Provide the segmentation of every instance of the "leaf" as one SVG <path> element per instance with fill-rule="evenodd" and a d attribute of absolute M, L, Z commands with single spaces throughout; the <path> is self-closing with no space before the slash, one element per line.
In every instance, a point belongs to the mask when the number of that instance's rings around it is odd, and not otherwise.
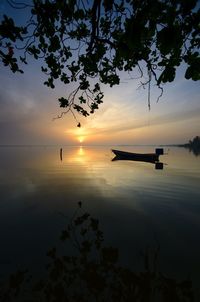
<path fill-rule="evenodd" d="M 96 231 L 98 229 L 99 223 L 98 219 L 91 218 L 90 221 L 90 225 L 92 229 L 92 230 Z"/>
<path fill-rule="evenodd" d="M 174 80 L 175 76 L 175 68 L 170 66 L 167 66 L 160 76 L 158 80 L 158 86 L 161 83 L 172 82 Z"/>
<path fill-rule="evenodd" d="M 81 104 L 84 103 L 86 103 L 86 99 L 82 96 L 80 96 L 79 99 Z"/>
<path fill-rule="evenodd" d="M 60 240 L 64 241 L 70 237 L 70 233 L 66 230 L 63 230 L 60 237 Z"/>
<path fill-rule="evenodd" d="M 111 263 L 116 263 L 118 259 L 118 249 L 111 247 L 106 247 L 101 249 L 103 250 L 101 251 L 102 253 L 103 260 L 106 264 Z"/>
<path fill-rule="evenodd" d="M 82 242 L 81 244 L 82 248 L 81 246 L 82 253 L 83 252 L 89 253 L 91 249 L 92 243 L 90 241 L 86 240 Z"/>
<path fill-rule="evenodd" d="M 60 107 L 61 107 L 65 108 L 69 106 L 69 103 L 67 99 L 63 97 L 59 98 L 58 100 L 60 103 Z"/>
<path fill-rule="evenodd" d="M 44 280 L 39 280 L 33 287 L 33 291 L 42 291 L 45 285 L 45 284 Z"/>
<path fill-rule="evenodd" d="M 53 259 L 55 259 L 56 255 L 56 248 L 55 247 L 51 249 L 47 252 L 47 256 Z"/>

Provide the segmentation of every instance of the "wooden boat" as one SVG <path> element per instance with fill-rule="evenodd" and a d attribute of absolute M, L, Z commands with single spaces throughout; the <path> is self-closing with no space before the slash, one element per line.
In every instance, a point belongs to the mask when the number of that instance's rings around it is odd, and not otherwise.
<path fill-rule="evenodd" d="M 151 153 L 135 153 L 123 151 L 117 150 L 112 149 L 112 152 L 116 155 L 114 159 L 112 160 L 120 160 L 118 159 L 127 160 L 141 161 L 155 163 L 159 161 L 159 155 L 161 154 Z"/>

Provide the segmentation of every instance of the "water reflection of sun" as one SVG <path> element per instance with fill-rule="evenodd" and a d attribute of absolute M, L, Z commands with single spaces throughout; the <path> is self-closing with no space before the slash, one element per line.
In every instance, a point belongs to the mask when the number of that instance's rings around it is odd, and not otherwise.
<path fill-rule="evenodd" d="M 73 159 L 74 159 L 74 161 L 78 163 L 85 164 L 87 162 L 88 158 L 86 154 L 84 149 L 82 149 L 84 148 L 80 146 Z"/>
<path fill-rule="evenodd" d="M 80 146 L 76 149 L 74 149 L 74 151 L 68 158 L 68 162 L 72 162 L 78 164 L 79 166 L 79 164 L 83 165 L 87 165 L 91 162 L 93 154 L 90 149 L 86 148 L 82 146 Z"/>
<path fill-rule="evenodd" d="M 84 149 L 82 148 L 84 147 L 79 147 L 78 154 L 79 156 L 83 156 L 85 153 Z"/>

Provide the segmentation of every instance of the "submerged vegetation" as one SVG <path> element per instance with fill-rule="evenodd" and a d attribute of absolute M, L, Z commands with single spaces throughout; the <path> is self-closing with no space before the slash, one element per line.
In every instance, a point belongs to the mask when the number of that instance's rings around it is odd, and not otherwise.
<path fill-rule="evenodd" d="M 94 301 L 105 302 L 109 301 L 126 302 L 132 301 L 141 302 L 157 301 L 170 302 L 174 301 L 181 302 L 190 302 L 194 301 L 194 296 L 192 287 L 192 283 L 189 279 L 180 281 L 170 278 L 160 272 L 158 264 L 159 250 L 159 246 L 153 251 L 147 248 L 142 254 L 144 265 L 144 270 L 140 272 L 133 271 L 129 268 L 120 266 L 118 249 L 104 245 L 104 235 L 99 226 L 99 221 L 87 213 L 78 214 L 82 207 L 82 203 L 78 202 L 78 207 L 70 222 L 62 232 L 60 237 L 62 244 L 66 243 L 66 247 L 68 251 L 69 242 L 73 248 L 71 255 L 65 251 L 64 245 L 60 251 L 55 246 L 46 253 L 50 261 L 47 267 L 47 272 L 44 278 L 37 280 L 30 279 L 28 271 L 20 271 L 11 275 L 7 283 L 4 282 L 0 288 L 0 302 L 23 301 L 74 302 L 83 302 Z"/>

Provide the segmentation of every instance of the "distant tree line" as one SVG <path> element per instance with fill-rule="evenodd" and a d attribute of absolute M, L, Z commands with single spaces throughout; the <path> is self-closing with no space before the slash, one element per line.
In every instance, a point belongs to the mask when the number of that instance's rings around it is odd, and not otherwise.
<path fill-rule="evenodd" d="M 194 137 L 191 141 L 190 139 L 189 142 L 183 145 L 182 146 L 189 149 L 191 151 L 196 155 L 200 155 L 200 137 L 198 136 Z"/>
<path fill-rule="evenodd" d="M 200 148 L 200 137 L 198 136 L 196 136 L 192 141 L 191 139 L 187 145 L 192 146 L 190 147 L 195 147 Z"/>

